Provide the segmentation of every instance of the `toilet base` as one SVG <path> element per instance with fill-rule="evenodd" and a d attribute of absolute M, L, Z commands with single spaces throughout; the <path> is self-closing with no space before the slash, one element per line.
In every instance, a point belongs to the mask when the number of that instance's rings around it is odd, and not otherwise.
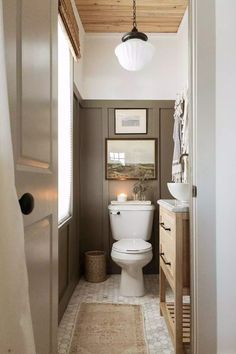
<path fill-rule="evenodd" d="M 132 254 L 116 252 L 115 250 L 112 250 L 111 256 L 114 262 L 121 267 L 120 295 L 125 296 L 133 296 L 137 297 L 144 296 L 145 292 L 143 273 L 143 267 L 147 265 L 152 259 L 152 250 L 148 251 L 148 252 Z"/>
<path fill-rule="evenodd" d="M 131 296 L 135 296 L 140 297 L 145 295 L 145 291 L 143 273 L 142 268 L 138 268 L 130 267 L 127 269 L 123 268 L 121 274 L 120 291 L 120 295 L 128 297 Z"/>

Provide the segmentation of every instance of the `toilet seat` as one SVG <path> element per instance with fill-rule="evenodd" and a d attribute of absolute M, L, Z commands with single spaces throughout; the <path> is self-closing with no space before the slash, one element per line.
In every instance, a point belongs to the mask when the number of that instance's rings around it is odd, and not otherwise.
<path fill-rule="evenodd" d="M 122 239 L 114 243 L 112 249 L 117 252 L 121 253 L 130 254 L 137 254 L 149 252 L 151 249 L 152 251 L 152 245 L 148 242 L 145 241 L 141 239 Z"/>

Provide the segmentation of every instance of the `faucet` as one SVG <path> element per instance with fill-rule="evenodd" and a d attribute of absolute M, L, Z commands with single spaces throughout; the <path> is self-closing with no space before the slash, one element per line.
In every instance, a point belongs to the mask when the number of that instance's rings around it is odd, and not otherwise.
<path fill-rule="evenodd" d="M 185 153 L 181 154 L 181 155 L 179 159 L 179 162 L 181 165 L 183 157 L 185 157 L 186 155 L 186 157 L 190 155 L 188 153 Z"/>
<path fill-rule="evenodd" d="M 187 157 L 190 155 L 188 153 L 185 153 L 181 154 L 181 155 L 179 159 L 179 163 L 181 164 L 181 169 L 182 167 L 182 163 L 183 157 Z M 181 176 L 181 183 L 183 183 L 183 171 L 182 169 Z"/>

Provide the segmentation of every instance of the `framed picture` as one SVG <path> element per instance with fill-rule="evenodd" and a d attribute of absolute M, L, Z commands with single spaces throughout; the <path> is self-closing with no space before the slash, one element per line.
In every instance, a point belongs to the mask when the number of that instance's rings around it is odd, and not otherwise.
<path fill-rule="evenodd" d="M 147 134 L 147 109 L 115 109 L 115 134 Z"/>
<path fill-rule="evenodd" d="M 106 179 L 111 180 L 136 180 L 143 177 L 147 179 L 157 179 L 157 160 L 156 162 L 157 154 L 157 139 L 106 139 L 106 143 L 105 170 Z"/>

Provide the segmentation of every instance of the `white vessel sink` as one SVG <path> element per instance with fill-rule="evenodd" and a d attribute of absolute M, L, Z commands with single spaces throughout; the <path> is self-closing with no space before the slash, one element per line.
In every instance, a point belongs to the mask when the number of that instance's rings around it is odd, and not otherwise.
<path fill-rule="evenodd" d="M 188 203 L 190 194 L 189 191 L 189 184 L 187 183 L 167 183 L 167 184 L 169 191 L 174 198 L 184 203 Z"/>

